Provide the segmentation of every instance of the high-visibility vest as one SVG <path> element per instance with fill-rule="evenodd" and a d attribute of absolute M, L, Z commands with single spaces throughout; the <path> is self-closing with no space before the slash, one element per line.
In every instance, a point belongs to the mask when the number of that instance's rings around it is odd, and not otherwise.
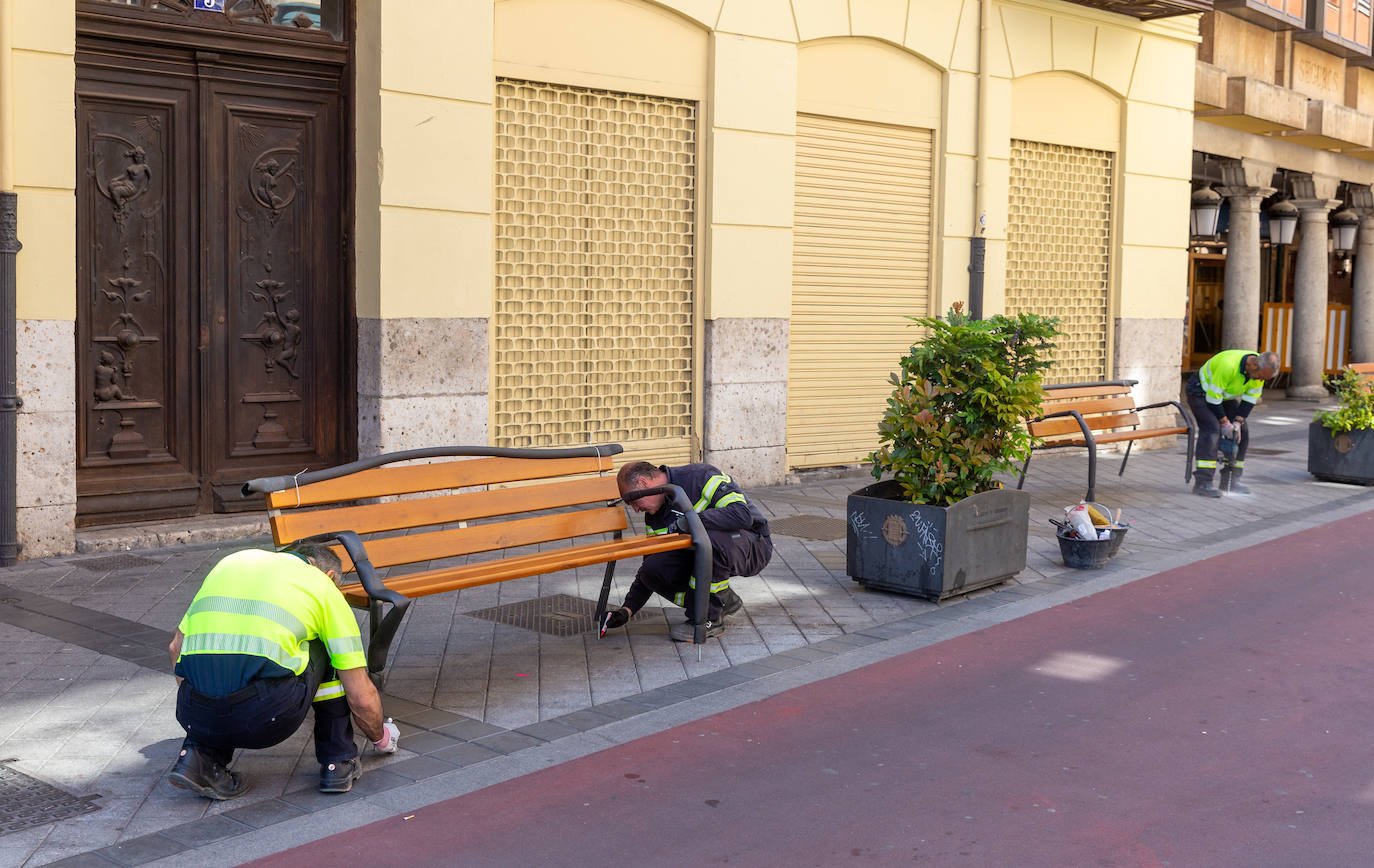
<path fill-rule="evenodd" d="M 304 671 L 309 661 L 308 641 L 318 638 L 324 642 L 336 671 L 366 666 L 360 631 L 351 609 L 326 574 L 293 554 L 247 549 L 225 557 L 209 572 L 178 627 L 184 637 L 180 657 L 203 654 L 237 654 L 264 657 L 297 676 Z"/>

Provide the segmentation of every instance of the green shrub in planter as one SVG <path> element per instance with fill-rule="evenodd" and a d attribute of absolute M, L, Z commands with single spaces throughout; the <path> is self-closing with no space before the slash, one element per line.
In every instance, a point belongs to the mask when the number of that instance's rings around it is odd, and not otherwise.
<path fill-rule="evenodd" d="M 1327 383 L 1334 389 L 1338 404 L 1337 409 L 1317 411 L 1309 429 L 1308 472 L 1319 478 L 1333 481 L 1366 485 L 1374 484 L 1374 381 L 1347 368 L 1338 375 L 1327 378 Z"/>
<path fill-rule="evenodd" d="M 1058 336 L 1057 319 L 1026 313 L 971 321 L 957 302 L 945 318 L 910 318 L 927 333 L 900 361 L 900 373 L 891 374 L 893 391 L 879 428 L 880 448 L 869 456 L 875 478 L 890 474 L 910 503 L 948 506 L 974 494 L 1000 487 L 993 477 L 997 472 L 1010 471 L 1026 457 L 1033 443 L 1022 422 L 1039 414 L 1043 370 L 1049 367 L 1054 337 Z"/>
<path fill-rule="evenodd" d="M 1374 380 L 1345 367 L 1340 374 L 1327 377 L 1327 384 L 1333 388 L 1339 404 L 1335 410 L 1318 410 L 1314 419 L 1334 435 L 1362 429 L 1374 429 Z"/>

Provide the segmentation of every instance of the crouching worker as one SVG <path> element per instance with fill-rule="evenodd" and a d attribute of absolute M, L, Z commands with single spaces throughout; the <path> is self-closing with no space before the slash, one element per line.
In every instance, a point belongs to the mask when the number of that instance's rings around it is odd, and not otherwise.
<path fill-rule="evenodd" d="M 629 492 L 670 484 L 679 485 L 692 503 L 712 543 L 713 554 L 709 609 L 705 614 L 707 638 L 723 634 L 723 618 L 740 610 L 743 602 L 729 586 L 730 576 L 755 576 L 768 564 L 773 550 L 767 521 L 729 476 L 709 464 L 691 464 L 679 467 L 658 466 L 641 461 L 623 465 L 616 479 L 623 499 Z M 686 609 L 686 623 L 671 625 L 670 636 L 674 641 L 693 642 L 696 619 L 693 609 L 697 577 L 693 577 L 694 557 L 691 548 L 646 555 L 621 607 L 607 614 L 606 628 L 622 627 L 655 593 Z M 644 515 L 648 534 L 689 533 L 686 516 L 677 509 L 667 495 L 662 493 L 625 501 Z"/>
<path fill-rule="evenodd" d="M 235 749 L 265 749 L 292 736 L 312 709 L 316 757 L 320 764 L 320 792 L 346 793 L 362 773 L 353 731 L 353 717 L 378 751 L 391 754 L 397 750 L 398 727 L 383 718 L 379 694 L 369 678 L 357 621 L 336 583 L 342 572 L 340 560 L 327 546 L 303 545 L 280 552 L 246 550 L 227 555 L 209 572 L 176 631 L 169 650 L 179 684 L 176 715 L 187 735 L 168 780 L 175 786 L 218 801 L 247 793 L 252 784 L 228 768 Z"/>

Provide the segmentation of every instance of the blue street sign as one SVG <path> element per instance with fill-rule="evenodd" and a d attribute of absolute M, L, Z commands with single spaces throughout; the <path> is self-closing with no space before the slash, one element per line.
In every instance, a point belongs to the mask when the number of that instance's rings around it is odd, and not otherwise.
<path fill-rule="evenodd" d="M 224 0 L 194 0 L 194 8 L 198 10 L 217 12 L 224 12 Z"/>

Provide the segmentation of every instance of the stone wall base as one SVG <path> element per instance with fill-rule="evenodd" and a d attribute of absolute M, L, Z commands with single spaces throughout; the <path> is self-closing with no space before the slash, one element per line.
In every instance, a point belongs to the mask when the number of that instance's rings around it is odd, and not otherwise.
<path fill-rule="evenodd" d="M 489 445 L 489 322 L 487 318 L 403 319 L 358 319 L 358 417 L 360 457 L 408 449 L 449 445 Z"/>
<path fill-rule="evenodd" d="M 1121 379 L 1135 379 L 1134 396 L 1138 406 L 1170 400 L 1181 401 L 1180 372 L 1183 347 L 1184 320 L 1180 318 L 1118 318 L 1115 324 L 1115 377 Z M 1142 413 L 1142 427 L 1158 427 L 1179 424 L 1177 412 L 1172 408 L 1163 408 Z M 1158 437 L 1134 442 L 1133 451 L 1144 449 L 1172 449 L 1177 445 L 1174 438 Z"/>
<path fill-rule="evenodd" d="M 787 365 L 789 341 L 789 321 L 781 318 L 721 318 L 705 322 L 704 460 L 721 468 L 744 486 L 774 485 L 784 482 L 787 399 Z"/>
<path fill-rule="evenodd" d="M 17 391 L 23 403 L 17 418 L 17 527 L 23 560 L 73 552 L 75 548 L 76 489 L 75 478 L 76 450 L 75 373 L 75 322 L 62 320 L 19 320 L 17 324 Z"/>

